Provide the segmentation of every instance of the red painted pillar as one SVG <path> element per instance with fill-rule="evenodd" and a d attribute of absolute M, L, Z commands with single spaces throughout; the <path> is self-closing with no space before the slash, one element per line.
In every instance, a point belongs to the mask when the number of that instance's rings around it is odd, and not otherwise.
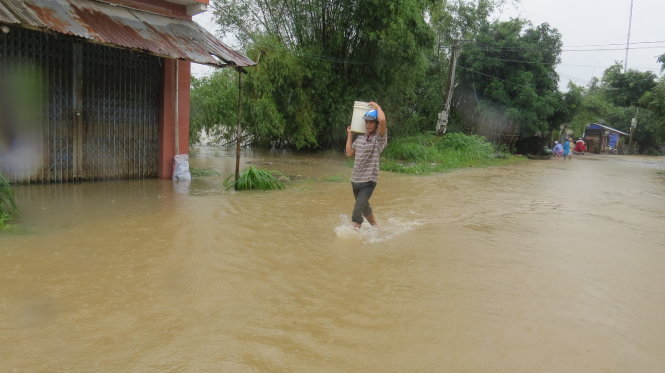
<path fill-rule="evenodd" d="M 180 154 L 188 154 L 189 152 L 190 102 L 190 89 L 191 67 L 191 63 L 187 61 L 179 61 L 179 114 L 180 118 L 179 125 L 179 140 L 180 138 L 179 146 Z"/>
<path fill-rule="evenodd" d="M 158 156 L 158 177 L 168 179 L 172 177 L 173 169 L 173 160 L 176 153 L 176 124 L 175 120 L 176 112 L 175 108 L 176 96 L 176 84 L 177 82 L 178 100 L 178 129 L 177 134 L 178 138 L 179 154 L 188 154 L 189 150 L 190 83 L 191 63 L 184 61 L 178 61 L 177 65 L 178 75 L 176 80 L 176 60 L 172 59 L 163 59 L 164 64 L 162 101 L 159 127 Z"/>

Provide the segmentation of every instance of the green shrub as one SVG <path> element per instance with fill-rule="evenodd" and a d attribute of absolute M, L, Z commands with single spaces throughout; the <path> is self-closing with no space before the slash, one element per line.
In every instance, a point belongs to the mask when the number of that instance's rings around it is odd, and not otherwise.
<path fill-rule="evenodd" d="M 656 156 L 660 156 L 662 155 L 658 148 L 654 148 L 656 147 L 653 147 L 649 148 L 644 151 L 644 155 Z"/>
<path fill-rule="evenodd" d="M 383 155 L 386 157 L 398 160 L 409 161 L 421 161 L 426 162 L 436 158 L 436 149 L 429 146 L 429 144 L 418 141 L 420 137 L 408 137 L 406 138 L 397 139 L 391 143 L 389 145 L 384 151 Z"/>
<path fill-rule="evenodd" d="M 13 189 L 9 180 L 0 173 L 0 214 L 6 214 L 7 217 L 10 218 L 15 215 L 17 211 L 17 207 L 15 201 L 15 197 Z"/>
<path fill-rule="evenodd" d="M 237 180 L 230 180 L 235 176 L 231 176 L 225 180 L 224 184 L 228 190 L 233 187 L 237 190 L 249 190 L 258 189 L 263 190 L 284 189 L 284 184 L 274 175 L 279 173 L 275 171 L 269 171 L 258 169 L 253 166 L 251 166 L 241 172 Z"/>
<path fill-rule="evenodd" d="M 508 158 L 507 154 L 503 154 L 503 150 L 497 148 L 482 137 L 473 135 L 465 135 L 461 133 L 449 133 L 443 136 L 436 136 L 432 134 L 419 135 L 395 139 L 387 146 L 382 155 L 381 169 L 388 171 L 419 174 L 465 167 L 472 167 L 487 166 L 502 163 L 498 158 Z"/>

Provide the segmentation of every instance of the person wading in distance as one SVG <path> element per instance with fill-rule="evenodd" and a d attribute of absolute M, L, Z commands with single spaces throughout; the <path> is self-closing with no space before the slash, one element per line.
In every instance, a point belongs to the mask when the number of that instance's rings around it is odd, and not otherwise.
<path fill-rule="evenodd" d="M 359 135 L 353 142 L 353 134 L 351 130 L 351 126 L 347 127 L 346 156 L 355 156 L 351 180 L 352 188 L 355 199 L 355 204 L 352 215 L 352 223 L 354 228 L 359 229 L 363 221 L 363 215 L 372 226 L 377 225 L 369 200 L 377 184 L 379 169 L 379 158 L 387 143 L 387 132 L 386 117 L 380 106 L 374 102 L 368 103 L 373 109 L 367 112 L 364 117 L 367 133 Z"/>

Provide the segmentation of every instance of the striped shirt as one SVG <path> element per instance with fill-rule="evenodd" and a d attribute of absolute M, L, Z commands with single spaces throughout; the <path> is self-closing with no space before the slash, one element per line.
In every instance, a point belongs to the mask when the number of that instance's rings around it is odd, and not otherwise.
<path fill-rule="evenodd" d="M 352 182 L 378 181 L 379 161 L 380 155 L 387 144 L 387 135 L 380 135 L 377 130 L 376 134 L 368 138 L 368 135 L 359 135 L 353 143 L 352 147 L 355 151 L 355 159 L 354 166 L 351 178 Z"/>

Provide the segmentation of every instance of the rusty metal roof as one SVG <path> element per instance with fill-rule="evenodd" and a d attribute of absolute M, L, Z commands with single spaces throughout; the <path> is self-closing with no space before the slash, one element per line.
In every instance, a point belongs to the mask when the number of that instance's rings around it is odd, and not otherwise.
<path fill-rule="evenodd" d="M 169 58 L 183 59 L 188 61 L 220 67 L 229 65 L 239 67 L 254 66 L 254 62 L 245 56 L 231 49 L 196 23 L 192 21 L 178 19 L 94 0 L 0 0 L 0 23 L 17 24 L 26 28 L 46 30 L 88 39 L 97 43 L 132 49 L 147 51 L 153 54 Z"/>

